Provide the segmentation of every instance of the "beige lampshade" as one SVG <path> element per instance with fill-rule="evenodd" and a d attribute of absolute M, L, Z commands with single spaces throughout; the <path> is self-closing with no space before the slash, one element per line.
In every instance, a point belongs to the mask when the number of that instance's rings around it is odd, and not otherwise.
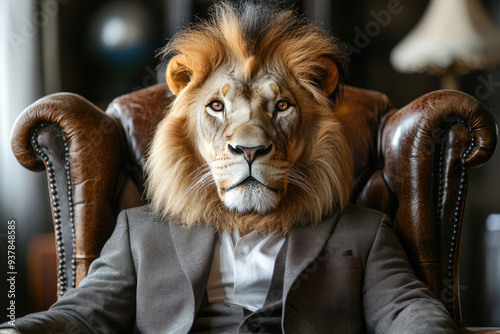
<path fill-rule="evenodd" d="M 425 72 L 435 74 L 442 74 L 449 70 L 462 74 L 472 70 L 496 66 L 500 63 L 500 30 L 490 17 L 480 0 L 431 0 L 422 18 L 415 27 L 391 52 L 391 63 L 400 72 Z"/>

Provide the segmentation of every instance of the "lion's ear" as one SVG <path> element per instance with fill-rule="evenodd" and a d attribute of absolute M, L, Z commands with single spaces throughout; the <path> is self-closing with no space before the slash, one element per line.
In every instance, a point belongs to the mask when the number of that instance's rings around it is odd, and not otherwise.
<path fill-rule="evenodd" d="M 166 80 L 170 90 L 174 95 L 178 95 L 181 90 L 187 86 L 191 79 L 192 75 L 192 71 L 189 67 L 187 57 L 183 55 L 177 55 L 170 60 L 167 67 L 166 74 Z"/>
<path fill-rule="evenodd" d="M 325 96 L 329 96 L 334 92 L 336 88 L 338 83 L 339 77 L 338 69 L 335 63 L 331 60 L 323 57 L 320 61 L 323 69 L 325 71 L 319 83 L 319 85 Z"/>

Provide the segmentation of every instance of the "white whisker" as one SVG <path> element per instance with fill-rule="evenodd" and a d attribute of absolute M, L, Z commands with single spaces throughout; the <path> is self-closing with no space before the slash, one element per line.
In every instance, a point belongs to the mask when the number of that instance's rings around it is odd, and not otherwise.
<path fill-rule="evenodd" d="M 313 188 L 309 180 L 302 170 L 294 166 L 290 169 L 289 174 L 288 181 L 289 183 L 297 186 L 305 191 L 309 193 L 313 193 Z"/>
<path fill-rule="evenodd" d="M 199 167 L 189 174 L 188 179 L 194 179 L 186 189 L 183 195 L 182 201 L 184 202 L 187 196 L 192 195 L 193 192 L 199 191 L 205 188 L 214 182 L 213 177 L 213 173 L 210 168 L 210 164 L 213 162 L 207 162 Z"/>

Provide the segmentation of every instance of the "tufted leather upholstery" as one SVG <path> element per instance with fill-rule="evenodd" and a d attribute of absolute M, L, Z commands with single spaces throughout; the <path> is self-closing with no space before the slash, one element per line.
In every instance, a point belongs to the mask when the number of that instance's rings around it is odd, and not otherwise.
<path fill-rule="evenodd" d="M 436 91 L 419 98 L 401 109 L 394 108 L 384 94 L 347 86 L 344 90 L 344 98 L 335 110 L 343 126 L 354 157 L 356 183 L 352 201 L 389 213 L 394 221 L 394 227 L 401 239 L 415 272 L 446 305 L 456 320 L 461 321 L 458 276 L 458 251 L 469 169 L 480 166 L 490 158 L 496 147 L 497 127 L 494 119 L 487 108 L 472 97 L 458 91 Z M 26 109 L 17 120 L 12 133 L 12 147 L 19 162 L 33 171 L 47 170 L 58 250 L 60 295 L 77 284 L 86 274 L 89 265 L 99 254 L 101 248 L 113 229 L 115 219 L 120 210 L 143 204 L 143 178 L 142 169 L 145 154 L 155 127 L 164 114 L 165 107 L 173 100 L 165 84 L 159 84 L 115 99 L 104 113 L 94 105 L 78 95 L 64 93 L 44 97 Z"/>

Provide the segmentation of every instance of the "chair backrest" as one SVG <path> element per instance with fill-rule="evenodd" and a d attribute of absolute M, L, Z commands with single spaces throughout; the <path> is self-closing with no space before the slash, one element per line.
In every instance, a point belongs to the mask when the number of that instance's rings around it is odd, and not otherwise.
<path fill-rule="evenodd" d="M 381 93 L 345 86 L 343 100 L 334 111 L 343 125 L 354 159 L 356 184 L 352 197 L 353 201 L 388 213 L 393 219 L 394 225 L 416 274 L 444 303 L 457 321 L 461 321 L 458 276 L 458 251 L 469 169 L 485 163 L 491 156 L 496 146 L 497 130 L 495 121 L 487 108 L 468 95 L 454 91 L 438 91 L 425 95 L 400 110 L 392 107 L 387 97 Z M 47 170 L 58 250 L 59 272 L 59 294 L 76 285 L 86 274 L 90 263 L 98 256 L 102 246 L 112 232 L 117 214 L 123 209 L 143 204 L 143 174 L 144 156 L 156 125 L 164 115 L 165 108 L 173 99 L 164 83 L 119 97 L 112 102 L 105 113 L 80 96 L 66 93 L 50 95 L 34 103 L 21 114 L 14 127 L 11 143 L 16 157 L 27 168 L 38 171 Z"/>

